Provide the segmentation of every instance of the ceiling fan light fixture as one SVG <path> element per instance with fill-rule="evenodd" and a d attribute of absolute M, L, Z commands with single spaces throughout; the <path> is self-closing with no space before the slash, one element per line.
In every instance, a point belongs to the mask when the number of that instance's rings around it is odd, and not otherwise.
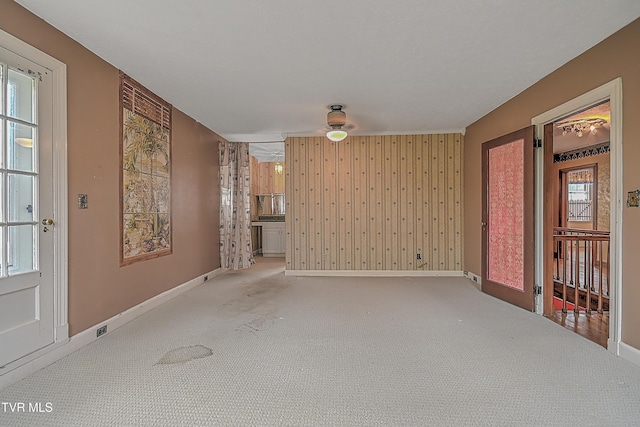
<path fill-rule="evenodd" d="M 23 138 L 17 137 L 19 138 L 15 138 L 15 142 L 19 145 L 26 148 L 32 148 L 33 146 L 33 139 L 31 138 Z"/>
<path fill-rule="evenodd" d="M 347 132 L 341 129 L 332 129 L 326 133 L 327 138 L 331 140 L 331 141 L 338 142 L 343 140 L 348 136 Z"/>
<path fill-rule="evenodd" d="M 348 135 L 347 131 L 342 130 L 342 126 L 346 125 L 346 114 L 343 110 L 343 105 L 339 104 L 334 104 L 329 106 L 330 110 L 327 116 L 327 124 L 332 128 L 326 134 L 327 138 L 334 142 L 338 142 L 344 140 Z"/>
<path fill-rule="evenodd" d="M 346 123 L 346 114 L 343 110 L 344 106 L 340 104 L 329 105 L 330 110 L 327 116 L 327 124 L 333 128 L 338 127 L 344 126 Z"/>

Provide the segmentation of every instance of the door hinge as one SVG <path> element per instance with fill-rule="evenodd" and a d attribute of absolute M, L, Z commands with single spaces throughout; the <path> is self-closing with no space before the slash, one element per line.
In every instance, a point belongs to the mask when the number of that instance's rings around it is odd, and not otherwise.
<path fill-rule="evenodd" d="M 542 287 L 539 285 L 534 285 L 533 290 L 535 296 L 540 295 L 542 295 Z"/>
<path fill-rule="evenodd" d="M 542 148 L 542 139 L 538 138 L 534 138 L 533 142 L 534 148 Z"/>

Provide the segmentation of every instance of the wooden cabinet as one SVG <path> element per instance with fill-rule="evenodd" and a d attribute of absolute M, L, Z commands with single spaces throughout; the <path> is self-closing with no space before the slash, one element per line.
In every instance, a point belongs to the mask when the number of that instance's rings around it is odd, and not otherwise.
<path fill-rule="evenodd" d="M 267 222 L 262 222 L 262 254 L 266 257 L 281 257 L 285 256 L 285 222 L 275 222 L 271 223 Z"/>

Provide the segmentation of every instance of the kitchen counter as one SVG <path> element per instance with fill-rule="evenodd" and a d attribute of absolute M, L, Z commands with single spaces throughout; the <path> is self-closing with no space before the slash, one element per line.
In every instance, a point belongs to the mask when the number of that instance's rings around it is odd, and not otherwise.
<path fill-rule="evenodd" d="M 281 214 L 282 215 L 262 215 L 258 216 L 258 221 L 269 222 L 284 222 L 285 220 L 285 215 Z"/>
<path fill-rule="evenodd" d="M 285 221 L 285 216 L 283 215 L 265 215 L 263 216 L 259 216 L 257 221 L 252 221 L 251 225 L 254 226 L 262 226 L 266 224 L 279 223 L 284 223 Z"/>
<path fill-rule="evenodd" d="M 279 223 L 283 224 L 286 222 L 283 220 L 279 221 L 253 221 L 251 222 L 251 226 L 262 226 L 272 224 L 279 224 Z"/>

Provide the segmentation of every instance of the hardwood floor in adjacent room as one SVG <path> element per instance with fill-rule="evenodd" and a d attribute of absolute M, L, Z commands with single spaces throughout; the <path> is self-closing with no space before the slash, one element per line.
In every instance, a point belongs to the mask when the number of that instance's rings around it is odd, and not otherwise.
<path fill-rule="evenodd" d="M 556 311 L 549 318 L 564 327 L 606 348 L 608 339 L 609 327 L 609 317 L 608 313 L 601 314 L 599 313 L 593 313 L 588 317 L 584 311 L 579 312 L 578 316 L 575 315 L 574 311 L 570 310 L 563 314 L 562 311 Z"/>

